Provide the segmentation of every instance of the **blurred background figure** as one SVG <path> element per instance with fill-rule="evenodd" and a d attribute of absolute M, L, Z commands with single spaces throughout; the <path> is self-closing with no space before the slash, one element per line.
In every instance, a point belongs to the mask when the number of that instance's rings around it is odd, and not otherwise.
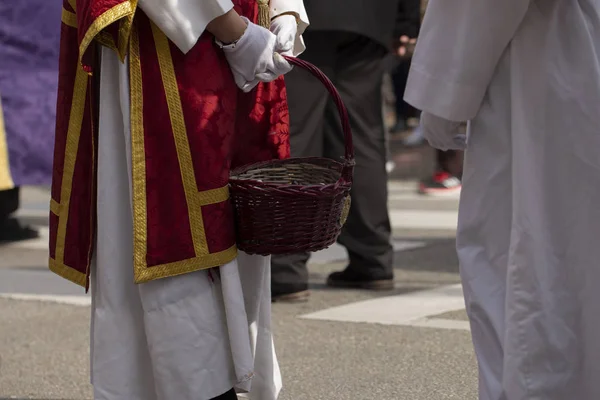
<path fill-rule="evenodd" d="M 395 59 L 392 63 L 391 80 L 395 99 L 394 104 L 395 123 L 390 127 L 390 134 L 403 136 L 401 142 L 404 148 L 416 148 L 428 145 L 424 137 L 419 123 L 420 111 L 405 102 L 403 98 L 413 53 L 419 33 L 421 22 L 428 4 L 428 0 L 401 0 L 399 4 L 398 20 L 396 24 L 394 53 Z M 418 192 L 424 195 L 437 197 L 448 196 L 455 196 L 460 194 L 461 186 L 463 151 L 447 151 L 435 150 L 434 173 L 420 180 L 418 187 Z M 391 160 L 388 164 L 388 172 L 394 171 L 395 166 Z"/>
<path fill-rule="evenodd" d="M 19 223 L 13 216 L 19 207 L 19 187 L 25 185 L 50 185 L 53 150 L 57 83 L 60 24 L 62 5 L 62 1 L 31 0 L 29 1 L 5 1 L 0 3 L 0 114 L 3 110 L 3 124 L 0 124 L 0 242 L 6 242 L 30 239 L 39 236 L 36 231 Z"/>
<path fill-rule="evenodd" d="M 454 196 L 459 195 L 462 187 L 461 181 L 462 173 L 463 151 L 452 150 L 444 151 L 436 149 L 435 170 L 433 175 L 424 179 L 419 182 L 419 193 L 429 196 Z"/>
<path fill-rule="evenodd" d="M 386 169 L 387 153 L 381 91 L 384 72 L 384 60 L 402 35 L 411 36 L 415 31 L 405 32 L 399 26 L 406 26 L 406 20 L 414 19 L 418 29 L 419 13 L 406 14 L 406 5 L 398 0 L 380 0 L 376 2 L 364 0 L 304 0 L 311 24 L 303 37 L 308 47 L 302 58 L 316 65 L 331 79 L 339 91 L 348 109 L 353 132 L 356 162 L 350 214 L 339 241 L 348 251 L 350 262 L 345 270 L 331 274 L 327 280 L 328 286 L 377 290 L 393 289 L 393 248 L 391 244 L 391 229 L 387 203 L 387 185 L 388 177 Z M 344 142 L 338 115 L 323 85 L 302 70 L 295 69 L 286 76 L 291 122 L 291 151 L 293 156 L 321 156 L 338 159 L 344 154 Z M 310 254 L 297 254 L 272 258 L 272 291 L 274 301 L 304 301 L 309 296 L 307 263 Z"/>
<path fill-rule="evenodd" d="M 419 111 L 403 100 L 403 96 L 406 86 L 412 55 L 420 27 L 421 11 L 421 0 L 400 0 L 398 5 L 397 20 L 394 29 L 393 38 L 395 39 L 394 46 L 394 52 L 397 59 L 397 63 L 391 75 L 395 97 L 395 110 L 396 122 L 390 129 L 391 133 L 400 133 L 414 127 L 414 120 L 418 121 Z M 413 145 L 422 144 L 424 140 L 423 136 L 418 134 L 418 130 L 414 130 L 415 134 L 405 139 L 406 144 Z"/>

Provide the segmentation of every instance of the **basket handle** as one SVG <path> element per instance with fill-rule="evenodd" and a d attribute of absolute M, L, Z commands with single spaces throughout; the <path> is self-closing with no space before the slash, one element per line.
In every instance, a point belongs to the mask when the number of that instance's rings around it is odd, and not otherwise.
<path fill-rule="evenodd" d="M 352 176 L 354 164 L 354 150 L 351 130 L 348 113 L 339 93 L 329 78 L 314 65 L 304 60 L 295 57 L 285 56 L 283 57 L 291 64 L 301 68 L 309 72 L 319 80 L 320 80 L 331 95 L 340 116 L 345 143 L 345 161 L 342 172 L 342 177 L 348 182 L 352 182 Z"/>

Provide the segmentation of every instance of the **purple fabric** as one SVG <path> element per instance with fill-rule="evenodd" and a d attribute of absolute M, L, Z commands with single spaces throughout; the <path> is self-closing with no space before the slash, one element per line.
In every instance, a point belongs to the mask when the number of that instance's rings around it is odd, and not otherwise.
<path fill-rule="evenodd" d="M 15 185 L 50 185 L 53 153 L 58 66 L 62 0 L 0 0 L 0 93 L 4 113 L 11 171 Z"/>

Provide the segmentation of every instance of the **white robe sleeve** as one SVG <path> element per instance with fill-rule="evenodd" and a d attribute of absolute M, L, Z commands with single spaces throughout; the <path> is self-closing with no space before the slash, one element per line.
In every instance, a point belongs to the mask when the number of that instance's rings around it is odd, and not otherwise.
<path fill-rule="evenodd" d="M 430 0 L 413 58 L 404 100 L 419 109 L 452 121 L 465 121 L 473 119 L 477 114 L 495 70 L 497 64 L 522 22 L 530 4 L 530 0 Z"/>
<path fill-rule="evenodd" d="M 296 15 L 298 20 L 298 29 L 293 51 L 294 57 L 300 54 L 306 49 L 302 36 L 304 32 L 309 25 L 309 20 L 305 9 L 303 0 L 270 0 L 270 16 L 272 20 L 275 17 L 284 13 L 292 13 Z M 320 0 L 325 1 L 327 0 Z"/>
<path fill-rule="evenodd" d="M 139 0 L 139 6 L 148 16 L 183 53 L 187 53 L 196 43 L 210 22 L 214 19 L 228 12 L 233 8 L 233 4 L 231 0 Z"/>

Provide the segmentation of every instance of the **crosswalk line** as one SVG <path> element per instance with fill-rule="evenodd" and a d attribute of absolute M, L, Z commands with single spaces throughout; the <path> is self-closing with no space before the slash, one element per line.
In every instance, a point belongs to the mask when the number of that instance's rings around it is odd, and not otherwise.
<path fill-rule="evenodd" d="M 378 324 L 465 330 L 470 329 L 467 322 L 436 318 L 435 316 L 449 312 L 462 310 L 465 308 L 461 284 L 456 285 L 444 286 L 433 289 L 414 292 L 406 294 L 372 299 L 326 309 L 301 316 L 302 319 L 360 323 L 374 323 Z"/>
<path fill-rule="evenodd" d="M 0 299 L 4 299 L 26 301 L 35 301 L 46 302 L 69 305 L 78 306 L 91 306 L 91 296 L 80 296 L 58 295 L 31 294 L 13 293 L 0 293 Z"/>

